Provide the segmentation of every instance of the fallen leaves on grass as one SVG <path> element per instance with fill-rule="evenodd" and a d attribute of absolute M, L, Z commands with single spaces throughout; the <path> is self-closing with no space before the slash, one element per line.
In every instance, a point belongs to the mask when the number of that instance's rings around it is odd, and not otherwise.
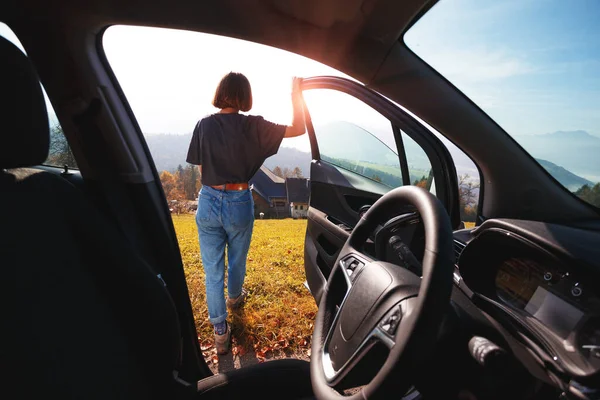
<path fill-rule="evenodd" d="M 301 352 L 305 354 L 309 350 L 315 314 L 317 309 L 314 300 L 303 284 L 305 280 L 303 247 L 306 228 L 306 220 L 256 220 L 251 246 L 247 261 L 252 264 L 247 269 L 245 287 L 249 293 L 246 303 L 240 310 L 230 313 L 230 321 L 234 340 L 231 350 L 234 356 L 243 355 L 249 350 L 255 350 L 260 363 L 269 357 Z M 204 273 L 200 258 L 196 226 L 193 215 L 172 215 L 178 239 L 201 348 L 206 359 L 214 363 L 212 336 L 212 327 L 209 322 L 205 298 Z"/>
<path fill-rule="evenodd" d="M 206 342 L 202 342 L 200 346 L 201 350 L 201 351 L 205 351 L 210 349 L 212 348 L 214 344 L 211 342 L 204 341 Z M 200 341 L 200 338 L 199 339 Z"/>

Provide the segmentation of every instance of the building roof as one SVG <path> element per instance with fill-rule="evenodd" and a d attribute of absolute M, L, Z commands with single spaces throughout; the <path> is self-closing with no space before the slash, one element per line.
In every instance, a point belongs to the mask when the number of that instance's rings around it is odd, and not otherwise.
<path fill-rule="evenodd" d="M 285 183 L 285 179 L 278 176 L 273 173 L 270 169 L 263 165 L 262 165 L 259 171 L 261 171 L 265 173 L 273 182 L 278 183 Z"/>
<path fill-rule="evenodd" d="M 308 203 L 310 194 L 310 180 L 303 178 L 287 178 L 285 182 L 286 186 L 287 198 L 289 203 Z"/>
<path fill-rule="evenodd" d="M 260 196 L 269 201 L 273 198 L 286 198 L 286 193 L 285 180 L 272 173 L 264 164 L 250 180 L 249 183 L 253 186 L 253 190 L 257 192 Z"/>

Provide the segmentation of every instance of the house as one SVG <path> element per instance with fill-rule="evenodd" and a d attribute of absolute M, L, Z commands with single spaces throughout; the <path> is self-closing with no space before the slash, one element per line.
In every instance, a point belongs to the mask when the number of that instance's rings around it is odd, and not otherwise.
<path fill-rule="evenodd" d="M 300 218 L 306 218 L 308 214 L 308 207 L 310 192 L 310 180 L 303 178 L 287 178 L 285 182 L 287 198 L 287 202 L 289 205 L 291 217 L 295 219 Z"/>
<path fill-rule="evenodd" d="M 290 216 L 287 199 L 285 179 L 279 177 L 263 165 L 249 181 L 252 190 L 255 207 L 254 208 L 255 218 L 259 218 L 260 213 L 264 213 L 264 218 L 285 218 Z"/>
<path fill-rule="evenodd" d="M 249 181 L 252 190 L 255 207 L 254 208 L 255 218 L 261 218 L 261 212 L 264 218 L 306 218 L 308 213 L 308 207 L 310 191 L 309 179 L 299 178 L 282 178 L 274 174 L 273 172 L 263 165 Z"/>

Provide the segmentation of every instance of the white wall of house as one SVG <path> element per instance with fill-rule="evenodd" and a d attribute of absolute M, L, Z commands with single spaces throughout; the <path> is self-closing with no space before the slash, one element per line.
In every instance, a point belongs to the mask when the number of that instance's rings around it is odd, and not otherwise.
<path fill-rule="evenodd" d="M 308 204 L 306 203 L 293 203 L 293 201 L 290 205 L 290 213 L 293 219 L 294 218 L 307 218 L 308 214 Z"/>

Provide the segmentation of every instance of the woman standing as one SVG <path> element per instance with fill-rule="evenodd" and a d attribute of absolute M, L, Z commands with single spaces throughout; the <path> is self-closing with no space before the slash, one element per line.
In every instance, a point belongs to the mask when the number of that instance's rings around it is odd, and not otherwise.
<path fill-rule="evenodd" d="M 300 89 L 301 78 L 294 78 L 292 88 L 293 121 L 291 126 L 280 125 L 265 120 L 259 116 L 249 116 L 238 113 L 249 111 L 252 106 L 251 84 L 243 74 L 231 72 L 223 77 L 218 86 L 212 104 L 221 110 L 201 120 L 196 124 L 187 157 L 187 162 L 199 166 L 203 186 L 200 192 L 196 220 L 198 229 L 202 262 L 206 278 L 206 295 L 210 321 L 214 327 L 217 354 L 226 354 L 229 349 L 231 332 L 226 321 L 227 315 L 227 305 L 231 308 L 239 307 L 244 301 L 246 293 L 243 287 L 246 271 L 246 261 L 254 224 L 254 205 L 248 182 L 268 157 L 277 153 L 283 138 L 301 136 L 305 131 Z M 228 300 L 224 298 L 225 252 L 226 245 L 228 258 Z"/>

